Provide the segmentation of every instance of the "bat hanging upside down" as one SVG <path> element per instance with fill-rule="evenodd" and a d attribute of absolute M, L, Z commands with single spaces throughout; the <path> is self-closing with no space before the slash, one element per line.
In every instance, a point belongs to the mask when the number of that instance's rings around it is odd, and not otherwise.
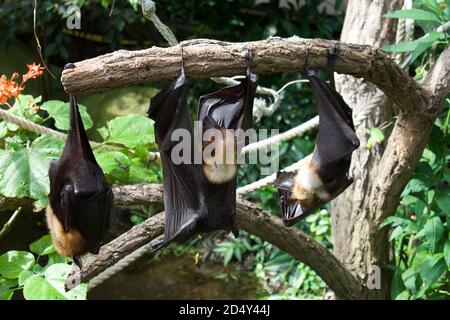
<path fill-rule="evenodd" d="M 330 201 L 345 190 L 354 180 L 348 176 L 352 152 L 359 147 L 359 141 L 356 135 L 352 117 L 352 111 L 334 87 L 333 67 L 340 48 L 335 44 L 330 51 L 328 59 L 331 86 L 317 76 L 315 72 L 307 68 L 305 70 L 311 85 L 316 100 L 320 120 L 316 144 L 312 157 L 306 158 L 296 173 L 290 172 L 279 172 L 274 183 L 278 190 L 283 220 L 286 225 L 291 226 L 309 213 Z"/>
<path fill-rule="evenodd" d="M 202 123 L 202 134 L 209 129 L 215 129 L 213 138 L 202 143 L 202 162 L 195 163 L 193 153 L 198 152 L 196 143 L 193 138 L 193 130 L 187 107 L 186 86 L 187 82 L 183 66 L 181 75 L 164 90 L 152 98 L 148 112 L 148 116 L 155 121 L 155 129 L 156 141 L 159 147 L 163 171 L 164 201 L 166 220 L 164 241 L 154 247 L 155 252 L 173 241 L 181 243 L 187 240 L 196 234 L 222 229 L 232 231 L 237 235 L 237 230 L 234 226 L 234 217 L 236 209 L 236 191 L 237 155 L 236 136 L 231 129 L 249 129 L 252 125 L 252 117 L 253 101 L 256 89 L 257 76 L 250 72 L 251 58 L 250 56 L 246 78 L 238 85 L 225 88 L 200 98 L 198 118 Z M 176 163 L 172 157 L 174 148 L 177 143 L 172 141 L 172 133 L 178 129 L 185 129 L 189 134 L 189 144 L 192 152 L 187 162 Z"/>
<path fill-rule="evenodd" d="M 50 189 L 49 205 L 46 212 L 47 222 L 54 245 L 58 253 L 67 257 L 72 257 L 75 263 L 81 268 L 81 260 L 79 256 L 87 252 L 97 254 L 108 229 L 113 200 L 113 194 L 105 179 L 103 172 L 97 163 L 89 143 L 78 108 L 75 97 L 70 95 L 70 125 L 65 146 L 60 159 L 51 162 L 49 171 Z M 73 64 L 65 67 L 73 67 Z"/>

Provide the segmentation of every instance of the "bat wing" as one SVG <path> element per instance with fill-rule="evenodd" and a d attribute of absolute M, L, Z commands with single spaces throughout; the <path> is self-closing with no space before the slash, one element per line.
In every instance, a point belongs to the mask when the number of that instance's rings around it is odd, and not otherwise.
<path fill-rule="evenodd" d="M 59 160 L 51 162 L 49 171 L 50 187 L 50 206 L 66 232 L 73 228 L 79 231 L 87 244 L 87 249 L 92 253 L 97 253 L 108 228 L 113 200 L 113 195 L 109 186 L 106 182 L 103 172 L 96 161 L 89 143 L 78 108 L 75 97 L 71 95 L 70 102 L 70 127 L 64 149 Z"/>
<path fill-rule="evenodd" d="M 284 172 L 282 171 L 277 173 L 277 177 L 274 182 L 274 186 L 278 189 L 278 195 L 279 199 L 282 218 L 284 224 L 288 226 L 292 226 L 297 222 L 303 217 L 306 210 L 301 204 L 293 199 L 291 191 L 294 185 L 294 180 L 296 173 L 292 172 Z"/>
<path fill-rule="evenodd" d="M 200 97 L 199 104 L 199 110 L 198 112 L 200 121 L 204 121 L 208 117 L 214 120 L 217 126 L 228 129 L 236 129 L 239 121 L 243 114 L 244 106 L 244 91 L 242 86 L 240 83 L 239 85 L 225 88 L 213 93 Z"/>
<path fill-rule="evenodd" d="M 70 98 L 70 127 L 68 132 L 65 146 L 61 156 L 61 159 L 63 162 L 72 159 L 76 159 L 78 160 L 83 159 L 90 162 L 94 163 L 98 165 L 94 155 L 91 148 L 82 120 L 77 104 L 75 96 L 71 95 Z"/>
<path fill-rule="evenodd" d="M 324 81 L 317 77 L 314 71 L 307 70 L 307 74 L 310 81 L 317 104 L 320 120 L 316 146 L 313 154 L 312 163 L 317 169 L 318 173 L 325 182 L 333 178 L 336 173 L 342 171 L 342 166 L 348 166 L 350 162 L 350 155 L 359 145 L 359 141 L 356 135 L 353 123 L 351 110 L 340 95 L 329 85 Z"/>
<path fill-rule="evenodd" d="M 253 105 L 254 97 L 256 92 L 258 77 L 248 70 L 247 75 L 238 85 L 227 87 L 210 94 L 202 96 L 199 101 L 198 120 L 202 121 L 208 116 L 215 120 L 216 124 L 220 127 L 228 129 L 236 129 L 240 128 L 244 130 L 251 128 L 253 124 L 252 116 L 253 112 Z"/>
<path fill-rule="evenodd" d="M 171 136 L 175 129 L 185 129 L 189 135 L 188 139 L 192 139 L 193 133 L 192 124 L 188 114 L 186 96 L 186 80 L 184 72 L 180 77 L 170 84 L 170 86 L 152 98 L 148 112 L 148 116 L 155 121 L 155 127 L 156 139 L 160 152 L 163 174 L 165 215 L 166 215 L 165 236 L 164 243 L 156 246 L 157 250 L 174 240 L 181 242 L 186 240 L 196 233 L 198 221 L 200 217 L 200 196 L 198 188 L 198 174 L 199 170 L 192 160 L 190 163 L 175 163 L 171 155 L 175 143 L 171 141 Z M 192 140 L 188 140 L 188 145 L 191 150 L 192 156 L 194 145 Z"/>
<path fill-rule="evenodd" d="M 97 190 L 93 191 L 90 187 L 88 181 L 76 181 L 65 185 L 61 193 L 61 210 L 64 215 L 64 222 L 66 226 L 75 227 L 82 235 L 86 242 L 90 253 L 97 254 L 99 250 L 108 229 L 113 200 L 113 194 L 110 187 L 102 181 L 101 177 L 93 177 L 94 182 L 98 182 Z"/>

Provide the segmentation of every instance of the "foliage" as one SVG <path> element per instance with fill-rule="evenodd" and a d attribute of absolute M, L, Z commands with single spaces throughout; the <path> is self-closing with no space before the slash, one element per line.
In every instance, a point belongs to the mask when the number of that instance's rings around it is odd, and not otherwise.
<path fill-rule="evenodd" d="M 0 194 L 8 197 L 21 198 L 31 198 L 35 200 L 35 207 L 39 209 L 45 207 L 48 203 L 49 184 L 48 171 L 51 160 L 59 157 L 65 142 L 59 138 L 49 134 L 39 136 L 11 123 L 0 120 Z M 64 281 L 71 268 L 69 262 L 57 254 L 52 246 L 50 236 L 46 236 L 30 245 L 30 252 L 20 251 L 8 251 L 0 257 L 0 299 L 11 299 L 15 291 L 23 290 L 24 299 L 86 299 L 87 285 L 81 285 L 67 292 L 64 289 Z M 107 123 L 107 127 L 98 129 L 104 140 L 94 152 L 97 160 L 111 183 L 125 183 L 156 182 L 160 175 L 157 166 L 149 166 L 149 149 L 155 149 L 152 120 L 140 115 L 129 115 L 122 117 L 118 117 Z M 48 126 L 53 125 L 57 129 L 65 131 L 69 130 L 69 104 L 59 100 L 51 100 L 41 103 L 41 97 L 19 94 L 3 94 L 6 98 L 3 103 L 11 113 L 38 124 Z M 94 125 L 84 106 L 79 105 L 81 116 L 85 128 L 90 128 Z M 8 87 L 16 87 L 25 90 L 24 82 L 19 86 L 8 82 Z M 46 256 L 47 263 L 43 266 L 39 262 L 39 258 Z M 3 90 L 2 94 L 11 92 Z M 12 98 L 14 103 L 9 105 Z M 36 259 L 33 254 L 38 254 Z"/>
<path fill-rule="evenodd" d="M 450 132 L 449 127 L 450 109 L 447 109 L 447 116 L 438 118 L 434 127 L 430 141 L 412 178 L 403 192 L 401 202 L 397 210 L 397 215 L 388 218 L 380 225 L 393 228 L 390 238 L 395 244 L 395 257 L 394 276 L 392 284 L 392 298 L 401 299 L 447 299 L 450 295 L 450 227 L 449 223 L 450 219 Z"/>
<path fill-rule="evenodd" d="M 5 121 L 0 121 L 0 185 L 0 193 L 7 197 L 36 199 L 35 206 L 42 209 L 47 203 L 47 197 L 49 190 L 48 168 L 52 159 L 57 159 L 62 151 L 64 143 L 60 138 L 47 134 L 40 136 Z M 146 117 L 139 115 L 127 115 L 129 116 L 118 117 L 108 123 L 107 127 L 98 129 L 104 140 L 95 151 L 96 158 L 111 183 L 127 183 L 154 182 L 158 180 L 159 170 L 156 166 L 149 166 L 149 149 L 155 149 L 153 126 L 152 121 Z M 6 100 L 4 104 L 12 114 L 19 116 L 38 124 L 48 126 L 52 124 L 58 129 L 65 131 L 69 130 L 69 104 L 62 101 L 51 100 L 41 103 L 41 97 L 35 98 L 29 95 L 18 94 L 17 97 L 11 96 L 9 100 L 14 99 L 12 107 Z M 85 129 L 91 128 L 94 124 L 84 106 L 80 105 L 80 111 Z"/>
<path fill-rule="evenodd" d="M 227 238 L 216 245 L 213 258 L 222 258 L 225 265 L 229 264 L 233 260 L 242 264 L 245 261 L 250 261 L 250 267 L 266 286 L 267 291 L 272 294 L 265 299 L 309 299 L 320 298 L 324 295 L 325 284 L 310 268 L 279 249 L 255 236 L 242 232 L 238 238 Z M 306 232 L 329 248 L 331 247 L 331 222 L 329 214 L 327 210 L 320 210 L 307 217 L 305 222 L 299 224 L 300 228 L 307 229 Z"/>
<path fill-rule="evenodd" d="M 23 290 L 23 295 L 26 300 L 71 300 L 86 299 L 87 289 L 87 284 L 82 284 L 66 292 L 64 285 L 65 280 L 71 269 L 71 265 L 66 258 L 59 255 L 54 248 L 50 236 L 46 235 L 32 243 L 29 247 L 30 251 L 9 251 L 0 256 L 0 300 L 10 300 L 18 290 Z"/>
<path fill-rule="evenodd" d="M 401 201 L 395 216 L 388 217 L 379 227 L 392 227 L 390 239 L 394 243 L 395 255 L 394 275 L 392 280 L 391 295 L 393 299 L 447 299 L 450 295 L 449 281 L 450 259 L 450 227 L 448 223 L 450 208 L 450 163 L 449 148 L 450 142 L 449 127 L 450 107 L 448 98 L 442 115 L 436 120 L 427 148 L 423 152 L 422 158 L 415 171 L 412 178 L 401 195 Z M 411 52 L 410 63 L 414 63 L 416 80 L 422 79 L 442 50 L 449 46 L 450 27 L 446 29 L 442 27 L 450 22 L 450 5 L 449 1 L 422 0 L 414 2 L 415 8 L 408 10 L 399 10 L 385 15 L 392 18 L 412 18 L 424 34 L 417 39 L 403 42 L 385 47 L 384 50 L 390 52 Z"/>
<path fill-rule="evenodd" d="M 443 28 L 445 24 L 450 22 L 450 5 L 448 1 L 440 0 L 416 0 L 414 3 L 415 9 L 399 10 L 386 14 L 385 17 L 395 18 L 410 19 L 414 20 L 415 24 L 420 27 L 423 35 L 416 39 L 401 42 L 384 47 L 383 50 L 387 52 L 410 52 L 409 63 L 414 64 L 418 58 L 421 58 L 419 63 L 416 63 L 416 77 L 419 81 L 423 76 L 424 72 L 430 67 L 435 57 L 445 48 L 449 45 L 450 27 Z"/>

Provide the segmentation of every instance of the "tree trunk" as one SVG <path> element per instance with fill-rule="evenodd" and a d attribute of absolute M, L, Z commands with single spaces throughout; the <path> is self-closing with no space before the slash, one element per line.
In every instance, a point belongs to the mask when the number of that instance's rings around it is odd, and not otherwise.
<path fill-rule="evenodd" d="M 391 274 L 386 266 L 391 260 L 388 241 L 386 232 L 374 232 L 379 227 L 373 212 L 375 208 L 371 200 L 376 196 L 375 179 L 378 173 L 377 167 L 383 154 L 389 132 L 384 132 L 386 137 L 383 143 L 370 150 L 366 147 L 368 137 L 365 132 L 365 128 L 379 127 L 383 124 L 393 122 L 393 106 L 374 85 L 362 79 L 358 79 L 348 75 L 339 75 L 337 79 L 337 87 L 347 103 L 352 107 L 354 119 L 360 119 L 362 114 L 365 110 L 366 115 L 362 121 L 356 121 L 357 134 L 361 142 L 361 147 L 353 154 L 351 174 L 354 178 L 354 183 L 339 197 L 332 204 L 332 212 L 334 247 L 334 253 L 341 262 L 365 284 L 369 282 L 375 285 L 374 298 L 389 299 Z M 341 41 L 352 43 L 369 45 L 378 48 L 395 41 L 397 27 L 396 20 L 383 18 L 384 13 L 402 8 L 403 0 L 351 0 L 348 5 L 344 25 L 341 36 Z M 367 107 L 373 102 L 379 105 L 367 114 Z M 378 283 L 368 276 L 380 276 Z"/>

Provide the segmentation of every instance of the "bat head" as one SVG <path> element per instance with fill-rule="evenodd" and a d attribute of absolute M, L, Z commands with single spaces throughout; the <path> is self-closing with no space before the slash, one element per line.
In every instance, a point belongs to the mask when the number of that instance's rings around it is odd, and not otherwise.
<path fill-rule="evenodd" d="M 324 184 L 308 157 L 302 164 L 296 173 L 290 172 L 278 172 L 276 181 L 273 183 L 277 187 L 283 221 L 285 225 L 291 226 L 310 213 L 321 206 L 325 203 L 330 200 L 330 195 Z"/>
<path fill-rule="evenodd" d="M 206 117 L 203 124 L 205 131 L 203 146 L 203 171 L 208 181 L 215 184 L 222 184 L 230 181 L 236 177 L 237 169 L 237 144 L 236 137 L 233 130 L 222 128 L 217 126 L 210 117 Z"/>

